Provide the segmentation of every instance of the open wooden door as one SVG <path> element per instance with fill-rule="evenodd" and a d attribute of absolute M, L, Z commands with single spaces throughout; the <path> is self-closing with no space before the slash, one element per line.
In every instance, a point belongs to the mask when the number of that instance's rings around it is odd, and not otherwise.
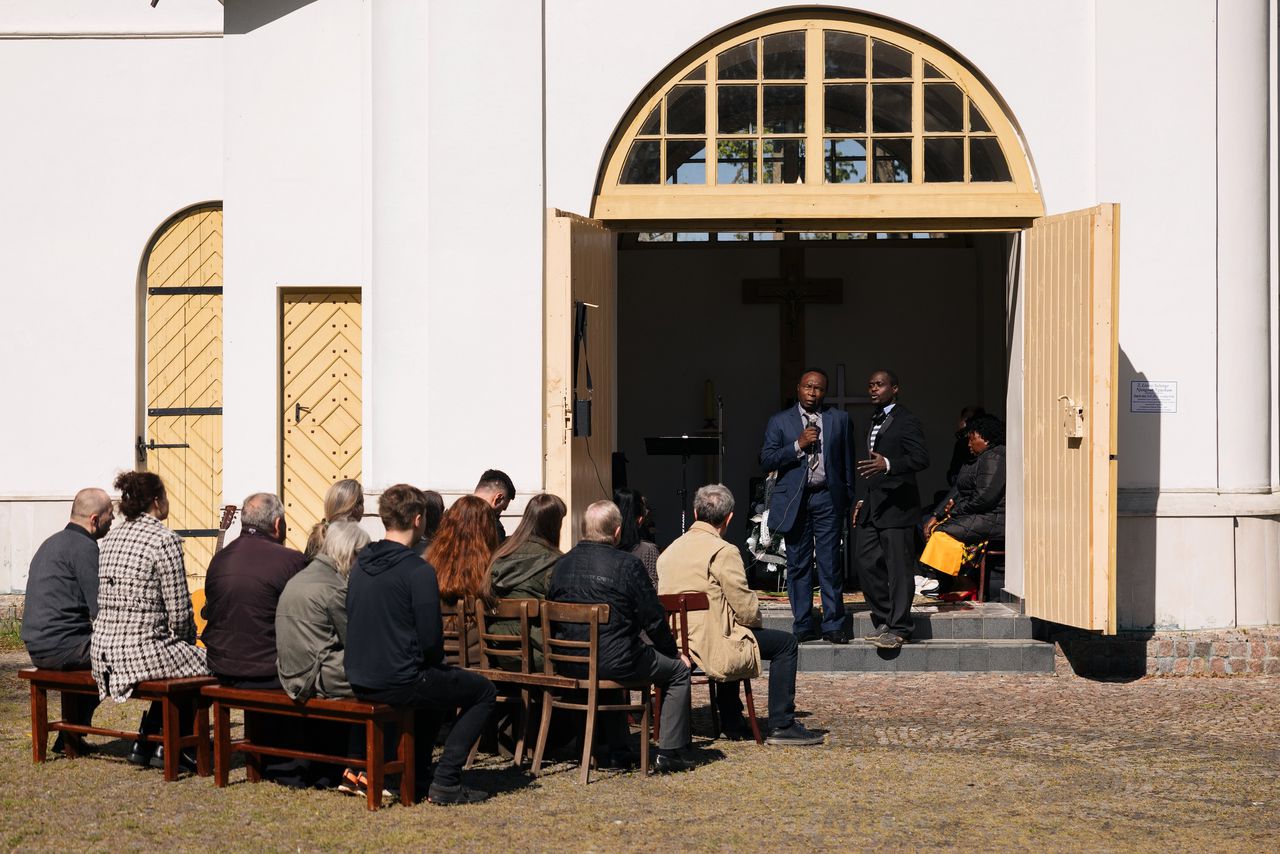
<path fill-rule="evenodd" d="M 591 502 L 612 497 L 612 454 L 616 446 L 617 371 L 616 338 L 616 234 L 600 222 L 553 209 L 547 213 L 544 297 L 544 482 L 546 491 L 563 497 L 569 508 L 561 543 L 564 548 L 578 539 L 583 511 Z M 587 424 L 583 402 L 589 402 L 590 436 L 585 435 Z M 575 437 L 575 407 L 578 411 L 578 432 Z M 585 317 L 585 331 L 579 320 Z"/>
<path fill-rule="evenodd" d="M 1109 633 L 1116 632 L 1115 550 L 1116 546 L 1118 229 L 1119 205 L 1105 203 L 1094 208 L 1037 219 L 1026 233 L 1024 427 L 1025 491 L 1025 604 L 1028 615 L 1066 625 Z"/>

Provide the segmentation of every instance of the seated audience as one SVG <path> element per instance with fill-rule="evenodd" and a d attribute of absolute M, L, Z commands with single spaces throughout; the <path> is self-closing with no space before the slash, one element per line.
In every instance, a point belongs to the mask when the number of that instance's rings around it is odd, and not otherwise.
<path fill-rule="evenodd" d="M 284 545 L 286 530 L 283 504 L 275 494 L 257 493 L 245 498 L 241 511 L 241 534 L 210 560 L 205 583 L 206 601 L 202 612 L 207 622 L 201 638 L 208 651 L 208 665 L 220 682 L 229 687 L 258 690 L 280 690 L 282 686 L 277 672 L 276 609 L 285 585 L 302 570 L 306 562 L 302 553 Z M 263 745 L 303 749 L 304 736 L 284 718 L 260 713 L 253 724 Z M 265 762 L 264 776 L 285 785 L 299 787 L 311 784 L 309 763 L 271 758 Z"/>
<path fill-rule="evenodd" d="M 125 522 L 115 525 L 99 546 L 98 614 L 94 622 L 91 643 L 91 663 L 100 698 L 123 702 L 129 698 L 136 684 L 145 680 L 209 675 L 204 649 L 195 646 L 196 629 L 186 580 L 181 538 L 162 524 L 169 514 L 169 504 L 163 482 L 154 472 L 130 472 L 121 473 L 113 484 L 121 495 L 119 508 Z M 144 716 L 128 759 L 133 764 L 163 767 L 163 750 L 140 737 L 159 733 L 164 723 L 161 705 L 156 701 Z M 194 726 L 194 703 L 181 705 L 178 720 L 184 732 Z M 194 757 L 184 751 L 180 764 L 189 770 L 194 769 Z"/>
<path fill-rule="evenodd" d="M 706 592 L 710 609 L 688 613 L 690 655 L 710 678 L 724 681 L 716 690 L 722 731 L 729 739 L 740 740 L 751 736 L 739 696 L 739 679 L 759 677 L 762 659 L 769 661 L 769 710 L 767 743 L 774 745 L 814 745 L 823 742 L 823 736 L 809 731 L 795 719 L 794 698 L 799 644 L 791 632 L 763 628 L 757 596 L 749 587 L 739 548 L 722 538 L 733 516 L 734 498 L 726 486 L 716 484 L 700 487 L 693 500 L 694 524 L 664 552 L 658 562 L 659 593 Z"/>
<path fill-rule="evenodd" d="M 641 560 L 651 581 L 656 588 L 658 583 L 657 566 L 659 551 L 655 544 L 642 536 L 649 510 L 640 491 L 624 487 L 614 490 L 614 502 L 618 507 L 622 516 L 622 530 L 618 548 L 636 556 Z"/>
<path fill-rule="evenodd" d="M 103 489 L 87 488 L 79 491 L 72 502 L 70 520 L 65 528 L 46 539 L 32 558 L 29 567 L 21 629 L 21 638 L 35 667 L 55 670 L 83 670 L 91 668 L 92 622 L 98 611 L 98 589 L 99 541 L 109 532 L 113 519 L 112 501 Z M 90 725 L 98 701 L 83 695 L 62 693 L 62 719 L 73 724 Z M 58 732 L 52 748 L 55 753 L 64 753 L 66 741 L 74 742 L 76 754 L 87 751 L 82 737 L 76 734 Z"/>
<path fill-rule="evenodd" d="M 309 562 L 319 553 L 328 525 L 341 520 L 360 522 L 363 517 L 364 505 L 364 494 L 360 482 L 350 478 L 337 481 L 330 486 L 326 492 L 324 502 L 324 517 L 313 526 L 304 549 L 304 556 Z"/>
<path fill-rule="evenodd" d="M 425 526 L 423 536 L 415 548 L 425 560 L 426 553 L 438 530 L 445 508 L 442 496 L 434 490 L 423 490 L 423 494 L 426 500 Z"/>
<path fill-rule="evenodd" d="M 557 602 L 610 605 L 609 621 L 599 629 L 599 672 L 600 678 L 635 684 L 653 683 L 665 692 L 657 754 L 654 764 L 655 774 L 689 770 L 693 764 L 679 755 L 691 742 L 690 717 L 690 662 L 680 655 L 655 590 L 639 558 L 615 548 L 621 537 L 622 516 L 612 501 L 597 501 L 587 508 L 582 523 L 581 540 L 554 566 L 546 599 Z M 588 640 L 588 626 L 565 624 L 557 629 L 566 640 Z M 616 728 L 607 740 L 617 749 L 621 733 Z M 643 643 L 640 632 L 646 633 L 653 645 Z M 620 725 L 621 715 L 609 715 Z"/>
<path fill-rule="evenodd" d="M 442 805 L 472 803 L 488 799 L 488 794 L 462 785 L 461 772 L 468 755 L 494 708 L 496 692 L 492 683 L 478 674 L 445 664 L 439 590 L 435 570 L 410 547 L 421 539 L 425 522 L 426 499 L 420 489 L 402 484 L 390 487 L 379 497 L 379 514 L 386 529 L 386 538 L 361 550 L 348 582 L 346 672 L 356 696 L 366 700 L 417 708 L 415 748 L 416 778 L 420 786 L 431 781 L 426 793 L 428 801 Z M 432 750 L 441 721 L 457 713 L 435 772 L 431 773 Z"/>
<path fill-rule="evenodd" d="M 498 543 L 501 544 L 506 538 L 506 532 L 501 520 L 501 515 L 515 498 L 515 487 L 510 477 L 500 470 L 490 469 L 483 473 L 474 491 L 475 495 L 485 501 L 492 509 L 494 525 Z"/>
<path fill-rule="evenodd" d="M 489 581 L 494 597 L 504 599 L 545 599 L 552 569 L 563 554 L 558 549 L 563 521 L 567 511 L 566 505 L 558 496 L 542 493 L 531 498 L 515 531 L 495 552 L 489 572 Z M 543 669 L 541 627 L 531 626 L 532 670 L 539 672 Z M 515 619 L 489 623 L 489 631 L 494 634 L 519 635 L 520 625 Z M 519 663 L 507 657 L 497 660 L 502 667 L 516 669 Z"/>
<path fill-rule="evenodd" d="M 477 496 L 461 496 L 443 515 L 439 529 L 426 554 L 426 560 L 435 570 L 441 603 L 457 609 L 457 616 L 444 616 L 443 626 L 448 631 L 458 631 L 461 644 L 467 648 L 467 664 L 477 663 L 480 654 L 479 638 L 473 616 L 468 611 L 470 601 L 476 599 L 491 603 L 494 599 L 490 586 L 488 571 L 497 542 L 496 532 L 492 526 L 492 508 Z"/>
<path fill-rule="evenodd" d="M 936 532 L 943 532 L 968 546 L 987 541 L 1002 542 L 1004 537 L 1006 468 L 1005 463 L 1005 432 L 1003 422 L 994 415 L 984 414 L 970 419 L 967 428 L 967 441 L 973 459 L 961 467 L 954 486 L 925 522 L 924 535 L 929 538 Z M 944 597 L 964 598 L 977 588 L 976 582 L 966 576 L 944 582 L 947 587 L 922 587 L 921 591 L 931 595 L 935 592 Z"/>
<path fill-rule="evenodd" d="M 968 405 L 963 407 L 960 413 L 955 433 L 955 442 L 946 474 L 946 481 L 949 488 L 954 486 L 960 470 L 965 464 L 971 462 L 974 457 L 968 443 L 968 424 L 971 419 L 986 414 L 985 408 L 978 405 Z"/>
<path fill-rule="evenodd" d="M 288 580 L 280 597 L 275 616 L 278 678 L 285 692 L 294 700 L 303 701 L 315 697 L 329 699 L 353 696 L 343 662 L 346 640 L 346 598 L 347 580 L 358 552 L 370 543 L 370 536 L 350 519 L 335 521 L 327 525 L 316 556 L 303 570 Z M 363 757 L 366 749 L 364 727 L 311 722 L 307 728 L 312 735 L 333 744 L 345 736 L 350 756 Z M 341 772 L 340 791 L 363 795 L 367 787 L 367 779 L 363 773 L 348 767 Z"/>

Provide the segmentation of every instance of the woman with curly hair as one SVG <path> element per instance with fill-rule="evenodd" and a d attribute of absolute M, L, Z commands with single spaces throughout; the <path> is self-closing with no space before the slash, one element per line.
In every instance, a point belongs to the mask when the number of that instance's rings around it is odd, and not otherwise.
<path fill-rule="evenodd" d="M 446 631 L 460 631 L 460 626 L 466 626 L 465 641 L 469 662 L 479 660 L 479 637 L 472 620 L 468 619 L 464 611 L 468 597 L 477 598 L 491 604 L 494 600 L 489 573 L 490 562 L 498 543 L 491 505 L 475 495 L 464 495 L 443 513 L 438 530 L 425 555 L 427 562 L 435 569 L 442 605 L 459 608 L 461 618 L 446 616 L 444 622 Z"/>
<path fill-rule="evenodd" d="M 120 492 L 120 511 L 126 521 L 113 527 L 100 545 L 98 614 L 94 622 L 91 644 L 92 671 L 101 697 L 123 702 L 129 698 L 136 684 L 146 680 L 209 675 L 204 649 L 196 647 L 196 626 L 186 579 L 181 538 L 163 524 L 170 510 L 163 481 L 153 472 L 124 472 L 113 483 Z M 127 759 L 134 764 L 163 767 L 163 752 L 143 737 L 160 732 L 163 723 L 161 705 L 155 702 L 140 723 L 139 737 Z M 180 708 L 181 731 L 190 732 L 194 719 L 194 705 Z M 194 768 L 194 759 L 186 754 L 179 759 L 183 767 Z"/>

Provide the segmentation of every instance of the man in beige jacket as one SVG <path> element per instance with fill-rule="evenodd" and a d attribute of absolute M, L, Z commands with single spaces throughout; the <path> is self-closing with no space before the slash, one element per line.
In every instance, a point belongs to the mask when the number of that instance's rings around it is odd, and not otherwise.
<path fill-rule="evenodd" d="M 689 643 L 691 656 L 710 678 L 723 682 L 716 691 L 723 734 L 732 739 L 747 738 L 749 731 L 739 696 L 739 681 L 760 676 L 762 659 L 770 661 L 768 743 L 778 745 L 810 745 L 822 743 L 824 736 L 811 732 L 794 719 L 794 701 L 798 651 L 797 639 L 789 632 L 762 628 L 758 598 L 748 587 L 740 550 L 722 537 L 733 515 L 734 497 L 721 483 L 700 487 L 693 500 L 694 524 L 660 556 L 657 564 L 659 593 L 706 592 L 710 609 L 689 613 Z"/>

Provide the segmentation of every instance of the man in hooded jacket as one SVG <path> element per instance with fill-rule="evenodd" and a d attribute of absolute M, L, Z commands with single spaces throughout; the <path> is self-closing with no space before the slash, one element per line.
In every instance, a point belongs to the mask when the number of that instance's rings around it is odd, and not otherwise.
<path fill-rule="evenodd" d="M 402 484 L 388 488 L 379 499 L 379 514 L 387 531 L 386 539 L 371 544 L 361 551 L 348 581 L 346 671 L 355 695 L 364 700 L 417 709 L 415 748 L 416 779 L 425 782 L 439 725 L 446 714 L 458 713 L 429 786 L 426 796 L 431 803 L 445 805 L 480 802 L 490 795 L 461 785 L 461 772 L 468 755 L 495 706 L 496 691 L 492 683 L 479 674 L 445 664 L 439 591 L 435 570 L 412 547 L 423 535 L 427 497 L 415 487 Z"/>

